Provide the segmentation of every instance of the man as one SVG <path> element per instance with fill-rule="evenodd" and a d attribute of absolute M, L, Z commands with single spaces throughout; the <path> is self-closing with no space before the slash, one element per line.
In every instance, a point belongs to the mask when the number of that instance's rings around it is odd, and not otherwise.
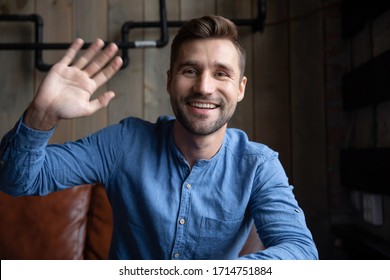
<path fill-rule="evenodd" d="M 129 118 L 80 140 L 62 145 L 46 145 L 54 128 L 60 120 L 87 116 L 106 106 L 115 94 L 110 91 L 95 99 L 90 100 L 95 90 L 113 76 L 121 66 L 122 60 L 114 55 L 118 49 L 113 43 L 102 51 L 103 41 L 97 40 L 80 58 L 74 59 L 82 45 L 81 39 L 75 41 L 60 62 L 53 67 L 42 83 L 33 101 L 15 127 L 3 138 L 0 148 L 1 165 L 0 174 L 1 190 L 13 195 L 42 195 L 76 185 L 99 182 L 105 186 L 113 211 L 113 234 L 109 258 L 119 259 L 237 259 L 253 222 L 266 249 L 255 253 L 242 256 L 243 259 L 317 259 L 318 255 L 302 211 L 297 204 L 287 178 L 275 152 L 262 144 L 250 142 L 244 132 L 226 127 L 235 110 L 237 103 L 243 99 L 247 79 L 244 75 L 245 53 L 238 41 L 237 29 L 229 20 L 216 16 L 207 16 L 189 21 L 180 30 L 172 43 L 170 68 L 168 72 L 167 89 L 176 118 L 160 117 L 155 124 L 134 118 Z"/>

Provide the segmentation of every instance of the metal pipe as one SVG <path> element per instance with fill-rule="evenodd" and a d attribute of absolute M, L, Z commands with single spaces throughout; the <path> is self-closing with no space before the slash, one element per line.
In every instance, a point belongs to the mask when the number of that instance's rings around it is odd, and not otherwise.
<path fill-rule="evenodd" d="M 165 0 L 159 0 L 160 12 L 160 21 L 153 22 L 149 21 L 143 22 L 136 22 L 128 21 L 123 24 L 121 29 L 122 37 L 120 42 L 115 42 L 122 53 L 123 67 L 124 69 L 129 63 L 128 49 L 137 48 L 142 48 L 155 47 L 160 48 L 166 46 L 169 41 L 169 36 L 168 27 L 181 27 L 186 21 L 167 21 L 166 2 Z M 66 50 L 72 43 L 43 43 L 43 20 L 41 16 L 34 14 L 30 15 L 0 15 L 0 21 L 33 22 L 34 24 L 34 42 L 30 43 L 0 43 L 0 50 L 35 50 L 35 64 L 38 69 L 42 71 L 48 71 L 52 65 L 45 64 L 43 60 L 43 50 Z M 256 19 L 233 19 L 232 21 L 238 26 L 252 26 L 253 31 L 263 31 L 266 14 L 266 0 L 258 0 L 258 13 Z M 144 40 L 128 41 L 130 30 L 137 28 L 160 28 L 160 38 L 156 40 Z M 82 48 L 85 49 L 89 47 L 92 43 L 85 43 Z M 109 42 L 105 42 L 106 46 Z"/>

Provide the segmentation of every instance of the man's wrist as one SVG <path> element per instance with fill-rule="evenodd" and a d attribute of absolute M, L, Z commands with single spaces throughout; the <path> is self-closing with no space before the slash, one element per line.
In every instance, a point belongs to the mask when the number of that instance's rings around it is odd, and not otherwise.
<path fill-rule="evenodd" d="M 23 122 L 26 125 L 31 128 L 35 130 L 48 131 L 54 128 L 58 122 L 58 119 L 56 118 L 51 117 L 43 111 L 37 109 L 32 106 L 30 106 L 26 111 L 24 115 Z"/>

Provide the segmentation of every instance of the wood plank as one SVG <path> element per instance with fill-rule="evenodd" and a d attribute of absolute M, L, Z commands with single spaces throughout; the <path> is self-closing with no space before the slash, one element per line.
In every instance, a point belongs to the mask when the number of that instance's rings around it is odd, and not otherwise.
<path fill-rule="evenodd" d="M 205 15 L 215 14 L 216 12 L 216 4 L 215 0 L 201 0 L 193 1 L 181 0 L 181 6 L 180 4 L 181 10 L 181 19 L 183 20 L 187 20 L 198 17 L 201 17 Z"/>
<path fill-rule="evenodd" d="M 126 68 L 119 71 L 108 83 L 108 88 L 114 91 L 116 95 L 108 107 L 108 124 L 115 123 L 128 116 L 143 117 L 143 71 L 144 67 L 143 63 L 144 49 L 129 49 L 129 64 Z M 121 41 L 121 35 L 120 31 L 123 23 L 127 21 L 143 21 L 144 8 L 142 0 L 135 0 L 131 1 L 125 0 L 108 0 L 108 19 L 108 36 L 111 41 Z M 128 40 L 131 41 L 143 39 L 143 30 L 138 29 L 131 30 Z"/>
<path fill-rule="evenodd" d="M 308 15 L 315 13 L 321 9 L 321 1 L 315 0 L 297 0 L 293 1 L 289 1 L 290 3 L 289 17 L 298 19 L 302 17 L 306 17 Z"/>
<path fill-rule="evenodd" d="M 250 139 L 254 139 L 254 126 L 253 122 L 254 104 L 253 102 L 254 98 L 254 93 L 253 86 L 254 82 L 253 75 L 253 62 L 252 58 L 253 50 L 253 38 L 254 34 L 251 27 L 239 27 L 239 35 L 240 41 L 246 52 L 247 59 L 246 60 L 246 68 L 245 75 L 248 79 L 244 98 L 238 105 L 235 113 L 229 123 L 229 126 L 241 129 L 245 131 Z M 216 13 L 230 19 L 249 19 L 257 15 L 252 15 L 252 1 L 248 1 L 247 5 L 243 5 L 242 1 L 238 0 L 218 0 L 217 3 Z"/>
<path fill-rule="evenodd" d="M 107 41 L 107 0 L 86 0 L 82 1 L 73 1 L 73 38 L 80 37 L 86 42 L 92 42 L 99 38 Z M 107 122 L 107 109 L 105 108 L 92 115 L 92 116 L 75 120 L 74 125 L 74 138 L 77 139 L 96 131 L 106 126 Z M 92 99 L 104 93 L 107 89 L 107 85 L 103 85 L 94 95 Z"/>
<path fill-rule="evenodd" d="M 169 69 L 170 53 L 170 45 L 177 30 L 169 28 L 169 34 L 170 40 L 167 46 L 160 48 L 149 48 L 145 50 L 144 63 L 144 118 L 154 123 L 158 117 L 162 115 L 173 115 L 171 107 L 169 95 L 166 90 L 167 76 L 167 70 Z M 145 21 L 160 21 L 158 0 L 149 0 L 145 2 Z M 166 0 L 167 10 L 167 16 L 168 20 L 179 20 L 179 15 L 178 11 L 179 5 L 177 0 Z M 160 37 L 160 30 L 156 28 L 145 30 L 145 40 L 158 40 Z"/>
<path fill-rule="evenodd" d="M 289 26 L 288 22 L 284 21 L 288 16 L 288 1 L 284 0 L 273 1 L 273 4 L 267 11 L 268 16 L 265 29 L 263 34 L 255 34 L 254 41 L 254 99 L 254 111 L 255 139 L 260 142 L 264 143 L 279 152 L 280 158 L 288 176 L 292 179 L 291 160 L 290 95 L 289 58 Z M 278 24 L 271 24 L 276 22 L 281 22 Z"/>
<path fill-rule="evenodd" d="M 72 36 L 71 35 L 72 1 L 70 0 L 55 1 L 49 0 L 36 1 L 36 13 L 42 16 L 44 21 L 43 34 L 44 32 L 43 41 L 46 42 L 70 42 Z M 73 133 L 73 120 L 62 120 L 57 126 L 53 136 L 50 141 L 52 143 L 61 143 L 74 138 Z M 55 64 L 64 55 L 65 51 L 53 51 L 44 51 L 43 56 L 44 62 L 48 64 Z M 46 73 L 43 73 L 36 70 L 35 78 L 36 82 L 36 91 L 39 85 Z"/>
<path fill-rule="evenodd" d="M 291 60 L 291 95 L 292 139 L 292 163 L 293 181 L 297 198 L 306 213 L 307 222 L 317 244 L 320 254 L 329 255 L 330 241 L 327 183 L 326 145 L 325 110 L 324 77 L 324 61 L 323 52 L 324 48 L 322 12 L 317 10 L 321 5 L 321 0 L 314 0 L 311 4 L 314 12 L 307 11 L 308 0 L 302 1 L 290 1 L 291 15 L 301 15 L 301 17 L 291 22 L 290 31 L 291 48 L 290 52 Z"/>
<path fill-rule="evenodd" d="M 34 83 L 31 77 L 34 70 L 33 60 L 34 56 L 33 51 L 22 51 L 0 50 L 0 63 L 2 66 L 0 69 L 0 83 L 1 87 L 0 96 L 0 135 L 2 136 L 13 127 L 33 98 L 34 87 Z M 23 42 L 33 42 L 34 38 L 34 29 L 32 23 L 22 23 L 0 22 L 0 43 Z M 28 1 L 21 3 L 16 3 L 16 1 L 7 0 L 1 2 L 1 14 L 30 14 L 34 12 L 34 1 Z"/>

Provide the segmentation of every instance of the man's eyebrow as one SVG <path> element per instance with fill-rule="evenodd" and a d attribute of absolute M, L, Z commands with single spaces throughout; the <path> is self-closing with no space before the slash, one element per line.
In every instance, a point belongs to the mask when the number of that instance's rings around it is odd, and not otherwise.
<path fill-rule="evenodd" d="M 229 73 L 233 73 L 235 72 L 233 67 L 230 65 L 226 63 L 222 62 L 216 62 L 212 65 L 217 69 L 222 69 L 227 72 Z M 185 67 L 199 67 L 200 64 L 197 62 L 193 60 L 188 60 L 179 64 L 177 69 L 181 69 Z"/>
<path fill-rule="evenodd" d="M 191 67 L 196 66 L 199 64 L 194 61 L 190 60 L 187 61 L 185 61 L 181 63 L 178 65 L 178 69 L 180 69 L 184 67 L 191 66 Z"/>

